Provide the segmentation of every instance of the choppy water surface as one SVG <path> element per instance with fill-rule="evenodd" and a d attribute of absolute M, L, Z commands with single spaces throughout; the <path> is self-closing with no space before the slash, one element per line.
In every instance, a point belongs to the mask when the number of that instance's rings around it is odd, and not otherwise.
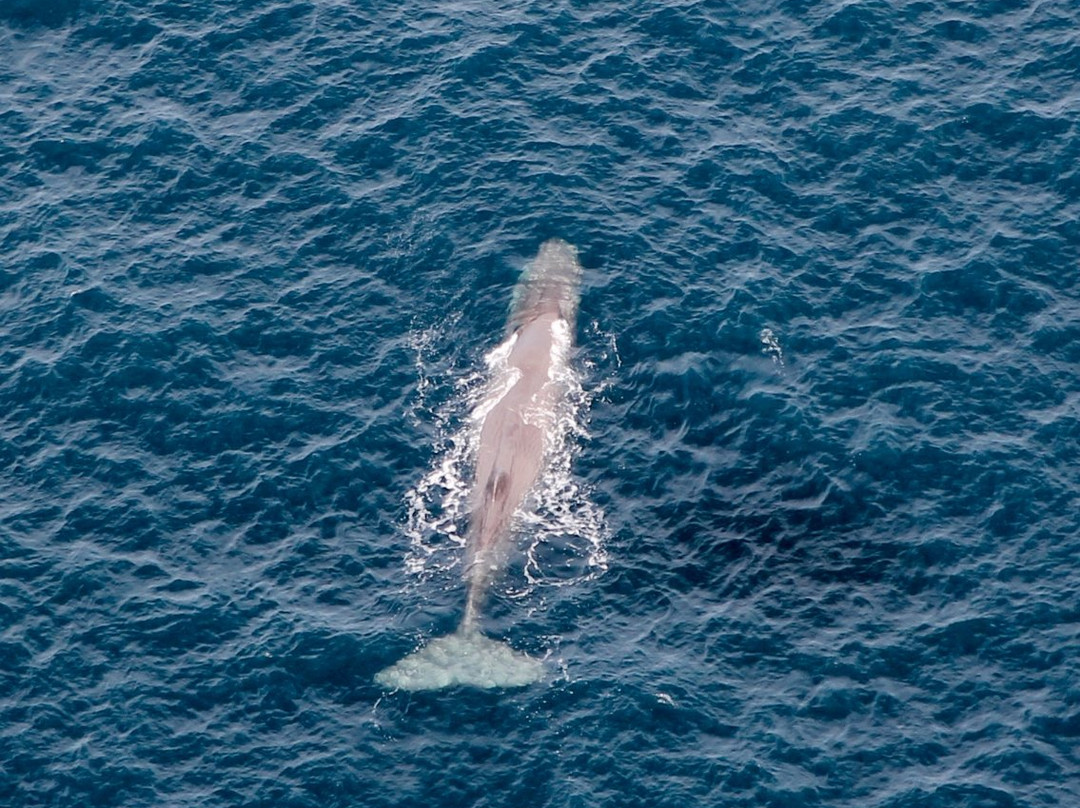
<path fill-rule="evenodd" d="M 381 4 L 348 1 L 3 0 L 0 17 L 0 796 L 6 805 L 539 806 L 1046 806 L 1080 804 L 1080 510 L 1077 465 L 1080 440 L 1079 32 L 1069 2 Z M 383 693 L 373 674 L 457 622 L 464 604 L 459 545 L 450 533 L 467 479 L 469 419 L 520 268 L 551 235 L 578 245 L 586 272 L 573 367 L 580 384 L 565 445 L 491 602 L 485 628 L 550 666 L 546 682 L 503 692 Z"/>

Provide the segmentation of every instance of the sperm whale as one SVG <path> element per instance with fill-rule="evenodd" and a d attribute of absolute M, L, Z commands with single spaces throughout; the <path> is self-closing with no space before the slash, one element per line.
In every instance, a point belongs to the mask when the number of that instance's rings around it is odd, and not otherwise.
<path fill-rule="evenodd" d="M 546 241 L 515 287 L 505 339 L 498 351 L 506 357 L 491 382 L 489 396 L 477 407 L 482 419 L 476 451 L 465 567 L 467 594 L 463 619 L 456 634 L 438 638 L 375 676 L 376 683 L 392 689 L 425 690 L 461 684 L 489 688 L 520 686 L 543 678 L 542 663 L 480 633 L 481 609 L 491 584 L 507 562 L 513 516 L 522 506 L 545 468 L 565 389 L 565 374 L 575 325 L 582 269 L 575 248 L 558 238 Z"/>

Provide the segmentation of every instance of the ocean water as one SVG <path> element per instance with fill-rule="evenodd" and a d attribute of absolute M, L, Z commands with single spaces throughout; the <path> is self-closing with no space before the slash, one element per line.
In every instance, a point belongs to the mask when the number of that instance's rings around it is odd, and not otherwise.
<path fill-rule="evenodd" d="M 960 2 L 366 2 L 362 0 L 0 0 L 0 803 L 12 806 L 730 806 L 914 808 L 1080 806 L 1080 91 L 1080 31 L 1075 4 L 1064 0 Z M 504 325 L 512 285 L 541 242 L 555 235 L 576 244 L 586 271 L 572 365 L 579 381 L 567 443 L 519 528 L 509 566 L 493 589 L 484 630 L 547 665 L 545 681 L 516 689 L 385 692 L 374 674 L 458 622 L 463 609 L 460 491 L 468 482 L 469 413 Z"/>

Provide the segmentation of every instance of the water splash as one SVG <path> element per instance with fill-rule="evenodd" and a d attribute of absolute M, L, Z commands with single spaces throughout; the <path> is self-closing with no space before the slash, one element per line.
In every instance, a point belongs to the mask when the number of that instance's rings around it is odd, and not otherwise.
<path fill-rule="evenodd" d="M 784 367 L 783 353 L 778 339 L 773 331 L 769 328 L 764 328 L 760 333 L 760 339 L 763 346 L 762 353 L 771 357 L 774 363 Z"/>

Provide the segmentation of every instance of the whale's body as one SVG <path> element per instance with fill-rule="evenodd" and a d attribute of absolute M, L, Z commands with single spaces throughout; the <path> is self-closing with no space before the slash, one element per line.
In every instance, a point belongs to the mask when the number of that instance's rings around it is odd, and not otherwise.
<path fill-rule="evenodd" d="M 504 565 L 511 518 L 529 494 L 545 464 L 547 448 L 564 394 L 565 365 L 576 314 L 580 268 L 574 249 L 564 241 L 550 240 L 542 246 L 537 257 L 517 288 L 508 327 L 508 355 L 501 372 L 504 391 L 483 419 L 476 456 L 476 474 L 471 499 L 468 559 L 466 567 L 469 593 L 463 624 L 467 627 L 474 623 L 491 577 Z"/>
<path fill-rule="evenodd" d="M 545 468 L 566 390 L 566 368 L 575 324 L 581 272 L 575 248 L 560 239 L 545 242 L 517 285 L 507 326 L 507 339 L 496 352 L 505 356 L 491 382 L 489 395 L 477 410 L 483 415 L 475 457 L 475 475 L 470 500 L 470 518 L 465 573 L 468 589 L 464 618 L 457 633 L 437 640 L 376 675 L 376 681 L 384 686 L 417 690 L 463 684 L 484 687 L 506 687 L 526 684 L 543 676 L 541 663 L 479 633 L 478 621 L 487 589 L 506 563 L 512 521 Z"/>

